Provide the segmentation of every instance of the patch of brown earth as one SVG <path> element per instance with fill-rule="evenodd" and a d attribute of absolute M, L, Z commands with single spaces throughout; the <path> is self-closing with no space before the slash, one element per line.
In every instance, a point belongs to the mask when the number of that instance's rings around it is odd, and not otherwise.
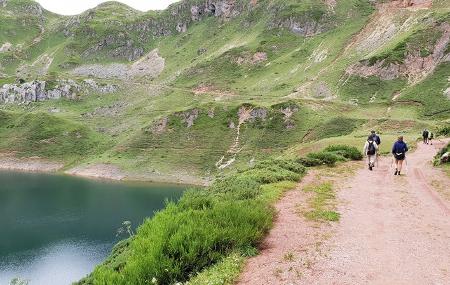
<path fill-rule="evenodd" d="M 192 92 L 196 95 L 202 95 L 209 94 L 214 96 L 218 98 L 216 99 L 221 99 L 235 96 L 238 95 L 230 91 L 222 90 L 212 85 L 204 85 L 202 84 L 193 89 Z"/>

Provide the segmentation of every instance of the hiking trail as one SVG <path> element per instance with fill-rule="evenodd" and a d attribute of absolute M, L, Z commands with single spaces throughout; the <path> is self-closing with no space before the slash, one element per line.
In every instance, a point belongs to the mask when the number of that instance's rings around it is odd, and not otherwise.
<path fill-rule="evenodd" d="M 356 164 L 357 170 L 345 176 L 335 172 L 332 168 L 315 170 L 309 173 L 298 186 L 296 190 L 290 191 L 276 204 L 277 216 L 273 228 L 263 243 L 260 254 L 249 259 L 237 283 L 243 285 L 284 284 L 288 285 L 307 284 L 409 284 L 450 284 L 450 178 L 440 170 L 433 168 L 431 161 L 439 149 L 443 147 L 445 142 L 436 140 L 433 145 L 418 144 L 416 150 L 407 154 L 407 167 L 402 172 L 402 176 L 393 176 L 392 157 L 382 157 L 374 171 L 369 173 L 365 161 Z M 298 190 L 319 180 L 329 180 L 330 175 L 336 194 L 336 209 L 341 214 L 339 222 L 315 222 L 307 220 L 299 212 L 299 207 L 307 202 L 307 194 Z"/>

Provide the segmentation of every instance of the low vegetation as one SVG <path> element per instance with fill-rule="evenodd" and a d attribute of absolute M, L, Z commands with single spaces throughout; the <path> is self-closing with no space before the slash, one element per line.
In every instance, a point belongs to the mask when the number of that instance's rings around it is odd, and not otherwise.
<path fill-rule="evenodd" d="M 97 268 L 91 276 L 81 281 L 80 284 L 148 284 L 154 280 L 159 284 L 170 284 L 187 281 L 210 266 L 217 265 L 202 276 L 217 275 L 219 271 L 237 270 L 230 262 L 231 255 L 238 256 L 255 254 L 257 246 L 271 226 L 273 215 L 272 203 L 286 190 L 292 188 L 305 172 L 305 167 L 292 161 L 272 166 L 264 162 L 252 168 L 217 181 L 208 189 L 190 189 L 178 203 L 169 202 L 165 209 L 139 227 L 136 235 L 127 243 L 117 246 L 112 254 L 113 258 Z M 201 275 L 193 280 L 201 280 Z"/>
<path fill-rule="evenodd" d="M 334 208 L 333 203 L 335 199 L 335 194 L 333 190 L 332 186 L 333 185 L 329 182 L 318 185 L 311 185 L 304 188 L 304 192 L 310 192 L 314 193 L 314 197 L 310 199 L 310 204 L 311 210 L 309 210 L 304 213 L 305 217 L 311 220 L 318 221 L 338 221 L 340 217 L 339 213 L 333 210 Z"/>
<path fill-rule="evenodd" d="M 258 246 L 272 225 L 274 214 L 272 205 L 285 191 L 293 188 L 306 172 L 306 167 L 301 159 L 268 159 L 257 163 L 248 169 L 239 171 L 216 181 L 207 189 L 189 189 L 177 203 L 169 202 L 165 208 L 138 228 L 136 235 L 118 244 L 114 249 L 110 257 L 89 276 L 78 283 L 82 284 L 174 284 L 178 282 L 189 282 L 189 284 L 231 284 L 240 269 L 245 257 L 256 254 Z M 355 148 L 340 145 L 329 147 L 328 151 L 309 155 L 328 165 L 332 165 L 337 161 L 360 158 Z M 330 220 L 337 219 L 336 214 L 323 209 L 324 204 L 333 196 L 329 185 L 315 189 L 318 195 L 315 204 L 317 209 L 311 215 Z"/>

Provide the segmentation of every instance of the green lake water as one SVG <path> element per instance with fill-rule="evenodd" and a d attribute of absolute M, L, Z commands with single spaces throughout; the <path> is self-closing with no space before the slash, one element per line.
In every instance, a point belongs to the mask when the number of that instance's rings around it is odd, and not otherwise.
<path fill-rule="evenodd" d="M 182 194 L 185 187 L 181 186 L 153 184 L 131 184 L 94 181 L 67 176 L 8 172 L 0 172 L 0 285 L 8 285 L 11 279 L 18 277 L 29 280 L 29 285 L 66 285 L 83 277 L 88 273 L 107 256 L 115 243 L 126 236 L 116 237 L 117 231 L 123 221 L 132 221 L 133 228 L 142 223 L 145 217 L 151 217 L 154 212 L 163 208 L 166 200 L 177 200 Z"/>

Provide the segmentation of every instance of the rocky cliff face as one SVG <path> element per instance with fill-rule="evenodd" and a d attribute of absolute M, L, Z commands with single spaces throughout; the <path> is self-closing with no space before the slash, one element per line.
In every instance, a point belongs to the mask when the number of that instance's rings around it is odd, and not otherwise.
<path fill-rule="evenodd" d="M 87 91 L 91 91 L 103 93 L 109 93 L 117 91 L 118 87 L 114 85 L 100 85 L 92 80 L 85 80 L 79 83 L 72 80 L 59 80 L 50 87 L 50 83 L 45 81 L 34 81 L 21 84 L 5 84 L 0 89 L 0 104 L 9 104 L 14 103 L 19 104 L 63 98 L 74 99 L 80 94 Z"/>
<path fill-rule="evenodd" d="M 124 59 L 129 61 L 133 61 L 143 56 L 145 52 L 143 47 L 143 43 L 147 43 L 157 37 L 172 35 L 173 34 L 186 32 L 188 28 L 193 22 L 202 20 L 207 17 L 216 17 L 222 20 L 226 20 L 237 16 L 242 12 L 247 1 L 227 0 L 214 1 L 212 0 L 207 0 L 203 2 L 191 0 L 192 1 L 182 1 L 171 6 L 161 14 L 157 16 L 153 15 L 148 15 L 136 16 L 131 21 L 115 20 L 113 23 L 117 32 L 104 35 L 100 35 L 89 23 L 94 21 L 96 12 L 95 9 L 80 15 L 68 18 L 62 30 L 67 37 L 88 37 L 90 44 L 84 50 L 81 55 L 86 58 L 93 56 L 99 52 L 106 52 L 111 58 Z"/>
<path fill-rule="evenodd" d="M 450 61 L 450 53 L 448 53 L 448 47 L 450 43 L 450 24 L 445 22 L 436 26 L 434 30 L 441 31 L 440 35 L 434 43 L 429 39 L 426 44 L 426 49 L 421 49 L 412 43 L 406 43 L 404 58 L 401 62 L 387 62 L 387 59 L 382 59 L 372 62 L 369 60 L 365 60 L 351 66 L 347 69 L 347 73 L 351 75 L 356 75 L 364 77 L 372 76 L 376 76 L 384 80 L 391 80 L 402 77 L 408 79 L 409 83 L 415 83 L 419 82 L 433 72 L 440 63 Z"/>

